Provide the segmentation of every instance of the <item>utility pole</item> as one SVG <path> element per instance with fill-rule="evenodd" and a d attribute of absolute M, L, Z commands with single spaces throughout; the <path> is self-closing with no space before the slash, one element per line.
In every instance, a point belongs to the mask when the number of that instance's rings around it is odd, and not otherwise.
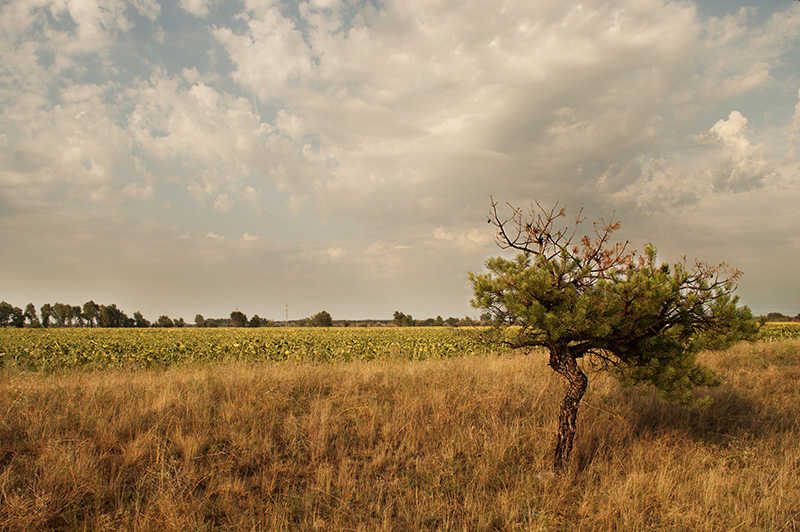
<path fill-rule="evenodd" d="M 286 304 L 285 323 L 285 327 L 288 327 L 288 303 Z"/>

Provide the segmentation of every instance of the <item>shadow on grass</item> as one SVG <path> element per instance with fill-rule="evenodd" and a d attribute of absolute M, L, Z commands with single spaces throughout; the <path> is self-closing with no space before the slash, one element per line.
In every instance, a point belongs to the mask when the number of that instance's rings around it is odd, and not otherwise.
<path fill-rule="evenodd" d="M 735 390 L 729 389 L 710 390 L 709 396 L 711 403 L 704 406 L 693 406 L 670 403 L 653 396 L 639 399 L 639 404 L 632 404 L 629 418 L 633 424 L 635 435 L 645 435 L 666 430 L 678 431 L 697 441 L 713 444 L 724 443 L 732 438 L 759 437 L 769 426 L 772 430 L 783 423 L 781 419 L 774 416 L 765 404 Z"/>
<path fill-rule="evenodd" d="M 607 450 L 622 450 L 636 440 L 651 440 L 655 437 L 668 436 L 716 446 L 725 445 L 737 440 L 758 438 L 768 434 L 791 430 L 798 420 L 778 413 L 765 403 L 728 387 L 708 390 L 710 405 L 694 406 L 671 403 L 659 398 L 656 393 L 643 393 L 639 391 L 625 392 L 617 405 L 606 407 L 599 407 L 592 404 L 582 405 L 584 419 L 590 427 L 576 447 L 576 465 L 579 471 L 586 469 L 595 459 L 604 456 Z"/>

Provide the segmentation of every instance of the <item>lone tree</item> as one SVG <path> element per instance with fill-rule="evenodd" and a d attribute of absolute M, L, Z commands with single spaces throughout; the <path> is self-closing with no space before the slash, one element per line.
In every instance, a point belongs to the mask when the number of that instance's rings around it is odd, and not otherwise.
<path fill-rule="evenodd" d="M 570 384 L 560 407 L 554 465 L 557 470 L 565 468 L 573 445 L 578 409 L 589 382 L 577 360 L 588 359 L 600 368 L 611 371 L 625 384 L 651 383 L 668 399 L 689 403 L 693 387 L 719 384 L 717 376 L 697 363 L 694 355 L 701 349 L 722 349 L 753 335 L 757 327 L 748 308 L 737 306 L 738 297 L 732 296 L 741 273 L 725 264 L 714 266 L 699 261 L 688 268 L 685 261 L 673 265 L 656 263 L 656 247 L 646 244 L 643 256 L 629 250 L 629 242 L 612 242 L 611 236 L 620 226 L 620 222 L 598 220 L 587 235 L 578 234 L 583 219 L 581 209 L 569 225 L 564 208 L 545 208 L 538 202 L 528 210 L 511 207 L 510 217 L 502 218 L 493 199 L 488 220 L 496 228 L 498 246 L 520 252 L 514 259 L 496 257 L 486 260 L 487 274 L 468 274 L 474 289 L 473 307 L 492 313 L 496 326 L 493 339 L 515 348 L 544 348 L 549 355 L 549 366 Z"/>

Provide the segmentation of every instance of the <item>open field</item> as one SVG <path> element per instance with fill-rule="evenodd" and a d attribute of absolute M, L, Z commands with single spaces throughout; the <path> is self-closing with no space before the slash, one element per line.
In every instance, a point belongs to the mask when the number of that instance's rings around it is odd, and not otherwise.
<path fill-rule="evenodd" d="M 407 360 L 397 355 L 383 359 L 322 363 L 291 360 L 268 364 L 232 358 L 143 369 L 134 364 L 89 371 L 25 371 L 21 365 L 6 365 L 0 376 L 0 530 L 632 530 L 730 530 L 797 531 L 800 524 L 800 340 L 783 340 L 740 345 L 724 353 L 704 353 L 702 359 L 722 376 L 724 385 L 709 391 L 713 404 L 701 410 L 661 403 L 648 393 L 622 391 L 609 376 L 593 373 L 581 412 L 571 471 L 557 478 L 549 474 L 556 414 L 564 386 L 541 357 L 512 354 Z"/>
<path fill-rule="evenodd" d="M 488 347 L 481 342 L 478 330 L 446 327 L 406 328 L 371 328 L 168 328 L 125 329 L 77 328 L 31 329 L 0 329 L 0 366 L 40 371 L 56 371 L 82 368 L 91 370 L 110 367 L 131 368 L 164 367 L 178 363 L 237 362 L 276 362 L 281 361 L 324 362 L 397 358 L 416 360 L 492 353 L 497 347 Z"/>
<path fill-rule="evenodd" d="M 378 327 L 374 328 L 153 328 L 138 329 L 100 328 L 0 329 L 0 367 L 50 372 L 81 368 L 91 370 L 113 367 L 122 368 L 168 367 L 177 363 L 238 362 L 275 362 L 279 361 L 318 362 L 387 359 L 420 360 L 497 353 L 499 346 L 487 346 L 480 341 L 480 329 L 441 327 L 407 328 Z M 768 323 L 760 330 L 759 337 L 762 341 L 776 341 L 800 338 L 800 323 Z"/>

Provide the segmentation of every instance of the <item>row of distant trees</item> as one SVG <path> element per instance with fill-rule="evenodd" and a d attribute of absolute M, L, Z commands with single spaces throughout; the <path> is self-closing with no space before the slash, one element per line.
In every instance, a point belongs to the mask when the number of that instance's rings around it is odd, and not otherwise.
<path fill-rule="evenodd" d="M 0 327 L 154 327 L 183 327 L 188 325 L 182 317 L 175 319 L 163 314 L 152 322 L 148 320 L 138 310 L 131 318 L 115 304 L 108 305 L 98 304 L 91 300 L 81 305 L 72 305 L 58 302 L 54 304 L 46 303 L 37 309 L 33 303 L 29 303 L 22 309 L 4 301 L 0 302 Z M 452 317 L 445 319 L 439 316 L 422 320 L 415 319 L 410 315 L 396 310 L 392 320 L 334 320 L 330 313 L 324 310 L 309 317 L 290 321 L 277 321 L 260 317 L 256 314 L 249 318 L 242 312 L 237 309 L 226 318 L 206 318 L 200 314 L 195 315 L 194 327 L 274 327 L 287 325 L 305 327 L 360 326 L 396 326 L 400 327 L 449 326 L 453 327 L 486 324 L 490 318 L 488 314 L 481 317 L 479 323 L 467 317 L 461 319 Z"/>
<path fill-rule="evenodd" d="M 399 311 L 395 311 L 393 317 L 393 324 L 397 326 L 406 327 L 416 326 L 417 327 L 427 327 L 434 326 L 438 327 L 445 326 L 455 327 L 462 326 L 486 325 L 490 323 L 492 318 L 490 314 L 485 313 L 481 316 L 480 321 L 476 321 L 469 317 L 460 318 L 451 317 L 444 319 L 440 316 L 433 318 L 429 318 L 422 320 L 415 319 L 410 315 Z"/>
<path fill-rule="evenodd" d="M 33 303 L 28 303 L 23 310 L 2 300 L 0 304 L 0 326 L 29 327 L 95 327 L 149 327 L 153 325 L 137 310 L 131 318 L 114 304 L 104 305 L 89 301 L 82 305 L 72 305 L 59 302 L 54 304 L 46 303 L 37 310 Z M 167 318 L 173 324 L 183 325 L 183 319 L 174 321 Z M 157 323 L 161 323 L 166 316 L 161 316 Z"/>
<path fill-rule="evenodd" d="M 764 319 L 765 321 L 778 322 L 800 322 L 800 313 L 793 317 L 792 316 L 788 316 L 778 312 L 769 312 Z"/>

